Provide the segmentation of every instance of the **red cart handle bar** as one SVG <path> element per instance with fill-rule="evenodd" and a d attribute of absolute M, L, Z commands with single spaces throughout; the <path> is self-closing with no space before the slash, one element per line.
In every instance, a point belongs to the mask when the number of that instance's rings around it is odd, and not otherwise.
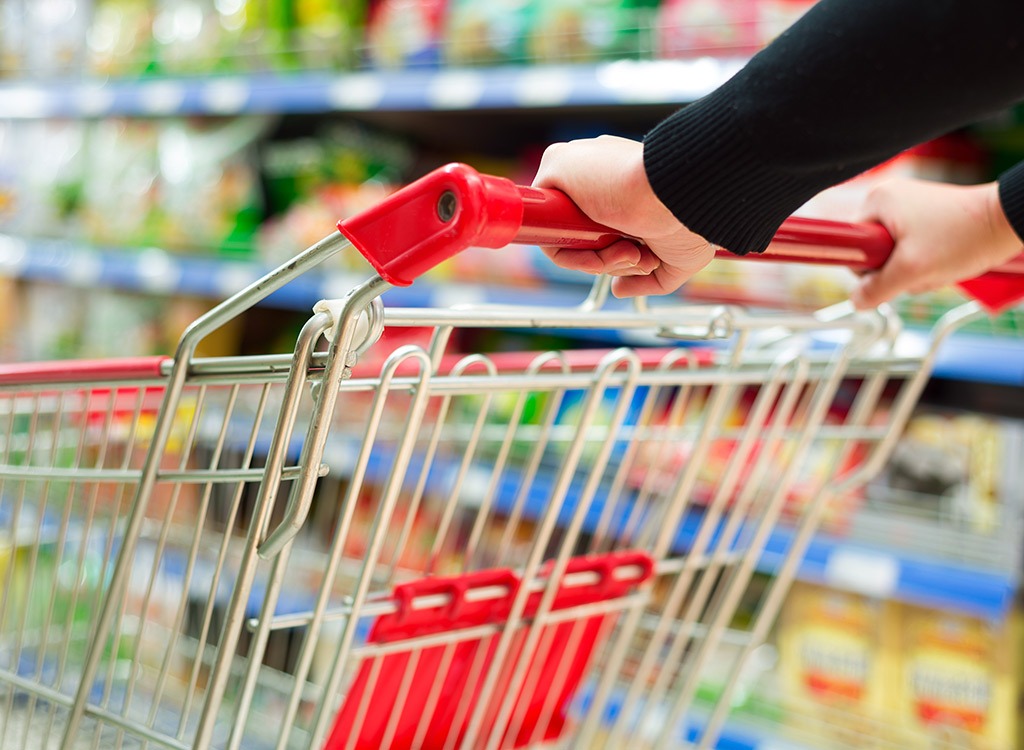
<path fill-rule="evenodd" d="M 367 259 L 384 280 L 395 286 L 407 286 L 421 274 L 470 246 L 500 248 L 513 243 L 592 249 L 603 248 L 623 235 L 588 218 L 565 194 L 555 190 L 518 186 L 508 179 L 481 174 L 465 164 L 448 164 L 401 189 L 377 205 L 337 224 L 339 229 Z M 762 254 L 739 256 L 720 250 L 717 256 L 732 259 L 794 262 L 846 266 L 858 272 L 882 267 L 892 250 L 894 242 L 884 226 L 868 223 L 846 223 L 792 217 L 783 224 L 770 247 Z M 960 284 L 969 294 L 994 312 L 1024 298 L 1024 252 L 1011 261 L 975 279 Z"/>

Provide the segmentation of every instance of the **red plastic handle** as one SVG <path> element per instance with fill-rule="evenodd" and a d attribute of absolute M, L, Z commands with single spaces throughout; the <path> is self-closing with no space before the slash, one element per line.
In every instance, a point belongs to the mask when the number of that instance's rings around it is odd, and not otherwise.
<path fill-rule="evenodd" d="M 716 251 L 716 257 L 734 260 L 784 262 L 843 266 L 855 271 L 875 270 L 883 266 L 894 248 L 894 240 L 884 226 L 876 223 L 856 223 L 792 217 L 783 222 L 766 251 L 740 256 L 723 249 Z M 556 190 L 518 186 L 524 205 L 522 225 L 515 238 L 516 243 L 587 249 L 601 249 L 624 235 L 589 219 L 564 193 Z M 985 278 L 1016 278 L 1024 285 L 1024 252 L 1019 256 L 985 274 Z"/>
<path fill-rule="evenodd" d="M 523 202 L 515 185 L 508 179 L 482 175 L 464 164 L 449 164 L 402 188 L 375 206 L 338 223 L 337 227 L 365 257 L 385 281 L 395 286 L 407 286 L 421 274 L 471 246 L 501 248 L 513 241 L 522 223 Z"/>
<path fill-rule="evenodd" d="M 875 224 L 855 224 L 799 218 L 791 218 L 784 223 L 776 235 L 772 244 L 764 253 L 740 256 L 719 249 L 718 257 L 839 265 L 847 266 L 855 270 L 865 270 L 882 267 L 893 248 L 893 240 L 883 226 Z M 621 234 L 591 220 L 563 193 L 557 190 L 519 187 L 524 206 L 522 225 L 514 240 L 521 243 L 585 249 L 599 249 L 622 237 Z"/>
<path fill-rule="evenodd" d="M 0 386 L 21 385 L 91 383 L 155 379 L 163 377 L 163 366 L 171 357 L 159 355 L 130 358 L 56 361 L 5 364 L 0 366 Z"/>
<path fill-rule="evenodd" d="M 564 194 L 556 190 L 517 186 L 505 178 L 483 175 L 464 164 L 449 164 L 403 188 L 373 208 L 338 224 L 340 229 L 388 283 L 407 286 L 419 275 L 470 246 L 497 248 L 513 243 L 600 250 L 623 235 L 590 219 Z M 858 272 L 883 266 L 893 248 L 893 239 L 881 225 L 792 218 L 784 223 L 765 253 L 737 256 L 723 250 L 717 253 L 720 258 L 777 261 L 846 266 Z M 990 309 L 997 310 L 1024 298 L 1024 252 L 1011 261 L 959 286 Z"/>
<path fill-rule="evenodd" d="M 740 257 L 721 249 L 716 253 L 717 257 L 844 266 L 856 271 L 879 269 L 886 261 L 894 248 L 894 241 L 886 229 L 880 224 L 864 223 L 849 223 L 793 217 L 785 221 L 775 235 L 771 244 L 764 252 Z"/>

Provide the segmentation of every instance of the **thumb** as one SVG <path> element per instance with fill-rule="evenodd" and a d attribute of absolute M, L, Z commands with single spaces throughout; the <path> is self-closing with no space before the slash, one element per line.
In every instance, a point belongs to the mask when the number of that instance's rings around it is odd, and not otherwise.
<path fill-rule="evenodd" d="M 899 293 L 899 256 L 897 252 L 899 241 L 891 222 L 887 222 L 884 217 L 886 207 L 891 203 L 891 183 L 886 183 L 875 187 L 868 192 L 858 218 L 861 222 L 882 224 L 895 240 L 895 244 L 888 258 L 880 269 L 859 274 L 859 282 L 850 294 L 850 299 L 857 310 L 869 310 L 877 307 Z"/>
<path fill-rule="evenodd" d="M 900 256 L 894 251 L 888 262 L 880 269 L 863 275 L 858 284 L 850 294 L 850 298 L 856 308 L 860 310 L 871 309 L 890 300 L 909 289 L 916 281 L 900 261 Z"/>
<path fill-rule="evenodd" d="M 872 272 L 862 276 L 856 286 L 850 293 L 850 299 L 857 310 L 867 310 L 878 306 L 883 300 L 883 296 L 878 292 L 880 272 Z"/>

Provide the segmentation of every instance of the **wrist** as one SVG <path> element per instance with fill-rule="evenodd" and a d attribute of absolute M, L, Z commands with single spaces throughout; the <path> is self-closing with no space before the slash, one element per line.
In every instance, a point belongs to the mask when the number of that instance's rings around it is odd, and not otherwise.
<path fill-rule="evenodd" d="M 1003 207 L 1000 196 L 998 183 L 994 182 L 979 187 L 985 226 L 989 241 L 987 245 L 997 262 L 1011 258 L 1024 249 L 1024 244 L 1009 220 Z"/>
<path fill-rule="evenodd" d="M 622 217 L 623 223 L 636 223 L 644 228 L 643 236 L 653 237 L 670 235 L 681 230 L 683 226 L 656 194 L 649 179 L 645 165 L 644 154 L 644 145 L 640 143 L 641 147 L 632 154 L 627 169 L 627 178 L 624 185 L 630 198 L 624 202 L 627 215 Z"/>

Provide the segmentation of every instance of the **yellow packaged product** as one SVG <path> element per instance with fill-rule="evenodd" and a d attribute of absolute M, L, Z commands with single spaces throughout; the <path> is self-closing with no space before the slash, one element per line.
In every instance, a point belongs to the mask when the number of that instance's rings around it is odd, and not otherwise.
<path fill-rule="evenodd" d="M 1009 750 L 1020 747 L 1022 724 L 1018 711 L 1023 675 L 1021 618 L 1019 611 L 1002 621 L 992 622 L 974 617 L 902 605 L 902 656 L 899 680 L 900 694 L 897 703 L 900 726 L 906 730 L 908 748 L 931 748 L 937 745 L 973 750 Z"/>
<path fill-rule="evenodd" d="M 859 747 L 872 747 L 868 743 L 888 721 L 891 706 L 895 698 L 894 682 L 898 639 L 894 624 L 894 605 L 890 602 L 804 583 L 795 583 L 780 618 L 778 636 L 780 681 L 789 725 L 800 734 L 826 747 L 832 744 L 852 743 Z"/>

